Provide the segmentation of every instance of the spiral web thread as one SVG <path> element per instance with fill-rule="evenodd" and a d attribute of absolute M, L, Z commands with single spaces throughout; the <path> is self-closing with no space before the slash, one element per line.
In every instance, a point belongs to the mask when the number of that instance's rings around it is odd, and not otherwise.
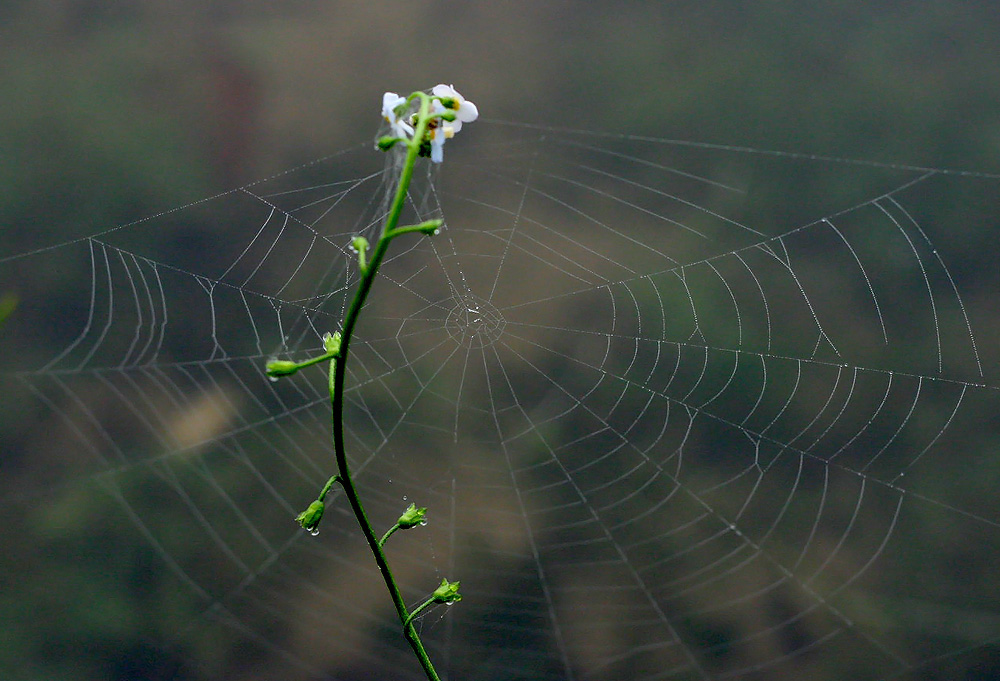
<path fill-rule="evenodd" d="M 376 527 L 390 525 L 410 500 L 431 509 L 429 526 L 393 538 L 388 549 L 410 603 L 420 602 L 443 576 L 462 580 L 464 601 L 420 620 L 432 656 L 448 678 L 631 679 L 777 678 L 811 671 L 865 680 L 920 675 L 986 655 L 1000 633 L 988 567 L 998 555 L 998 510 L 990 492 L 998 383 L 984 283 L 948 263 L 970 257 L 961 240 L 985 228 L 997 176 L 621 136 L 603 136 L 491 122 L 453 148 L 437 176 L 429 168 L 411 193 L 412 219 L 445 218 L 441 235 L 396 240 L 360 325 L 349 367 L 348 452 Z M 8 507 L 36 493 L 93 498 L 93 523 L 126 533 L 151 551 L 149 580 L 175 590 L 176 612 L 155 617 L 157 643 L 193 671 L 337 679 L 358 672 L 419 679 L 355 524 L 333 494 L 320 537 L 312 538 L 291 521 L 333 471 L 325 381 L 318 369 L 270 383 L 261 370 L 269 357 L 306 359 L 338 325 L 359 276 L 350 237 L 377 234 L 398 165 L 368 171 L 373 153 L 367 144 L 275 177 L 120 228 L 6 257 L 2 266 L 38 274 L 51 267 L 73 267 L 81 286 L 70 295 L 65 345 L 14 377 L 47 416 L 30 448 L 65 451 L 73 462 L 59 478 L 7 496 Z M 203 252 L 169 231 L 196 226 Z"/>

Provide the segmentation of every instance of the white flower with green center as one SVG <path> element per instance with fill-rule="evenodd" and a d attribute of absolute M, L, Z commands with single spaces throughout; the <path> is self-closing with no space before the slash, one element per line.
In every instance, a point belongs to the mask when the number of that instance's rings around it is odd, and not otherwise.
<path fill-rule="evenodd" d="M 432 94 L 437 97 L 448 98 L 452 99 L 456 105 L 453 109 L 455 113 L 455 120 L 450 122 L 446 123 L 446 134 L 449 138 L 461 130 L 463 123 L 470 123 L 477 119 L 479 114 L 477 106 L 472 102 L 464 98 L 453 86 L 449 85 L 439 84 L 432 89 Z M 452 132 L 447 134 L 447 127 L 451 127 Z"/>
<path fill-rule="evenodd" d="M 437 114 L 451 111 L 454 115 L 454 120 L 434 119 L 435 126 L 429 130 L 429 138 L 431 150 L 431 161 L 439 163 L 443 161 L 443 146 L 446 140 L 451 138 L 460 131 L 464 123 L 474 122 L 478 117 L 478 109 L 474 103 L 466 99 L 451 85 L 438 84 L 432 90 L 433 96 L 446 99 L 447 105 L 436 99 L 432 102 L 432 111 Z"/>

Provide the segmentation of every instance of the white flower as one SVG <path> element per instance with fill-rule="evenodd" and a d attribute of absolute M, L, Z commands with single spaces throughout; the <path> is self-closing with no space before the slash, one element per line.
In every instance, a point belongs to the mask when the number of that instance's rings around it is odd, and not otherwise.
<path fill-rule="evenodd" d="M 390 124 L 392 132 L 396 137 L 405 138 L 412 137 L 414 130 L 409 124 L 398 116 L 396 109 L 407 101 L 405 97 L 401 97 L 395 93 L 391 92 L 385 92 L 383 96 L 382 114 L 384 119 Z"/>
<path fill-rule="evenodd" d="M 449 98 L 454 100 L 454 105 L 451 109 L 455 115 L 455 121 L 446 121 L 439 118 L 434 120 L 435 126 L 429 130 L 429 138 L 431 150 L 431 161 L 438 163 L 443 161 L 443 146 L 446 140 L 452 137 L 461 130 L 463 123 L 468 123 L 474 121 L 478 118 L 478 110 L 475 104 L 463 98 L 453 86 L 438 84 L 432 90 L 432 94 L 437 97 Z M 438 100 L 433 100 L 432 109 L 434 113 L 442 113 L 449 110 Z"/>
<path fill-rule="evenodd" d="M 432 90 L 432 94 L 438 97 L 445 97 L 454 99 L 458 106 L 454 111 L 456 116 L 455 120 L 447 124 L 453 129 L 449 137 L 461 130 L 463 123 L 467 123 L 475 121 L 478 117 L 478 109 L 474 103 L 463 98 L 461 94 L 451 85 L 438 84 Z"/>
<path fill-rule="evenodd" d="M 446 140 L 452 137 L 454 133 L 452 128 L 447 121 L 439 118 L 435 118 L 429 122 L 428 135 L 431 151 L 431 158 L 432 162 L 439 163 L 443 162 L 443 146 Z M 447 110 L 435 99 L 431 104 L 433 113 L 441 113 Z"/>

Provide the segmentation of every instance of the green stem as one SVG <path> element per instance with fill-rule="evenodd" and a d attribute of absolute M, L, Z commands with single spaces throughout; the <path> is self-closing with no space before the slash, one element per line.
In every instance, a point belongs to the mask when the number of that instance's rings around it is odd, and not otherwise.
<path fill-rule="evenodd" d="M 412 627 L 412 621 L 424 610 L 434 603 L 435 599 L 432 597 L 427 600 L 411 612 L 404 623 L 404 627 Z"/>
<path fill-rule="evenodd" d="M 334 484 L 340 480 L 340 475 L 333 475 L 327 482 L 323 488 L 317 500 L 323 501 L 330 490 Z"/>
<path fill-rule="evenodd" d="M 324 361 L 329 360 L 335 357 L 337 353 L 326 353 L 319 356 L 296 364 L 298 369 L 300 369 L 320 363 Z"/>
<path fill-rule="evenodd" d="M 385 238 L 392 239 L 398 236 L 406 233 L 419 232 L 430 235 L 436 232 L 442 224 L 442 220 L 438 219 L 434 219 L 415 225 L 410 225 L 394 229 L 385 233 Z"/>
<path fill-rule="evenodd" d="M 399 522 L 387 531 L 379 541 L 378 543 L 381 548 L 385 543 L 392 534 L 400 528 Z"/>
<path fill-rule="evenodd" d="M 345 450 L 343 420 L 345 368 L 354 329 L 390 241 L 404 231 L 396 229 L 405 203 L 420 145 L 425 135 L 431 99 L 424 93 L 414 93 L 422 99 L 414 136 L 407 144 L 408 150 L 394 199 L 379 240 L 365 268 L 362 268 L 362 277 L 344 320 L 339 352 L 331 361 L 329 378 L 331 391 L 332 425 L 335 453 L 341 485 L 373 554 L 403 626 L 404 634 L 430 681 L 440 680 L 410 619 L 410 615 L 388 564 L 380 542 L 368 519 L 351 476 Z"/>

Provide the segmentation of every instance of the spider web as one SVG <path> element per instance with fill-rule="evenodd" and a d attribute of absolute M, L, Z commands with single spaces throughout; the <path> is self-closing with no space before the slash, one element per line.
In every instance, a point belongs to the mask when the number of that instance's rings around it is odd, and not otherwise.
<path fill-rule="evenodd" d="M 386 547 L 408 603 L 419 604 L 442 578 L 461 579 L 464 601 L 421 618 L 422 635 L 442 676 L 475 679 L 933 678 L 995 666 L 1000 617 L 990 575 L 998 550 L 995 315 L 978 265 L 994 259 L 980 247 L 996 219 L 997 176 L 491 122 L 452 147 L 440 171 L 421 165 L 411 196 L 409 219 L 445 218 L 440 236 L 396 239 L 359 325 L 348 370 L 347 452 L 375 529 L 389 526 L 410 501 L 431 508 L 429 526 L 394 536 Z M 30 513 L 43 494 L 54 509 L 72 508 L 84 540 L 107 549 L 128 545 L 142 604 L 155 604 L 138 626 L 168 678 L 421 678 L 357 525 L 334 488 L 320 536 L 313 538 L 291 522 L 333 472 L 325 376 L 318 368 L 272 383 L 262 370 L 269 357 L 304 359 L 320 351 L 322 334 L 336 330 L 359 278 L 350 238 L 377 235 L 398 167 L 391 157 L 384 169 L 367 143 L 281 175 L 132 224 L 5 257 L 2 267 L 52 302 L 24 301 L 62 339 L 8 373 L 40 419 L 20 443 L 24 462 L 4 498 L 5 514 Z M 69 292 L 45 290 L 45 272 L 68 268 L 80 286 Z"/>

